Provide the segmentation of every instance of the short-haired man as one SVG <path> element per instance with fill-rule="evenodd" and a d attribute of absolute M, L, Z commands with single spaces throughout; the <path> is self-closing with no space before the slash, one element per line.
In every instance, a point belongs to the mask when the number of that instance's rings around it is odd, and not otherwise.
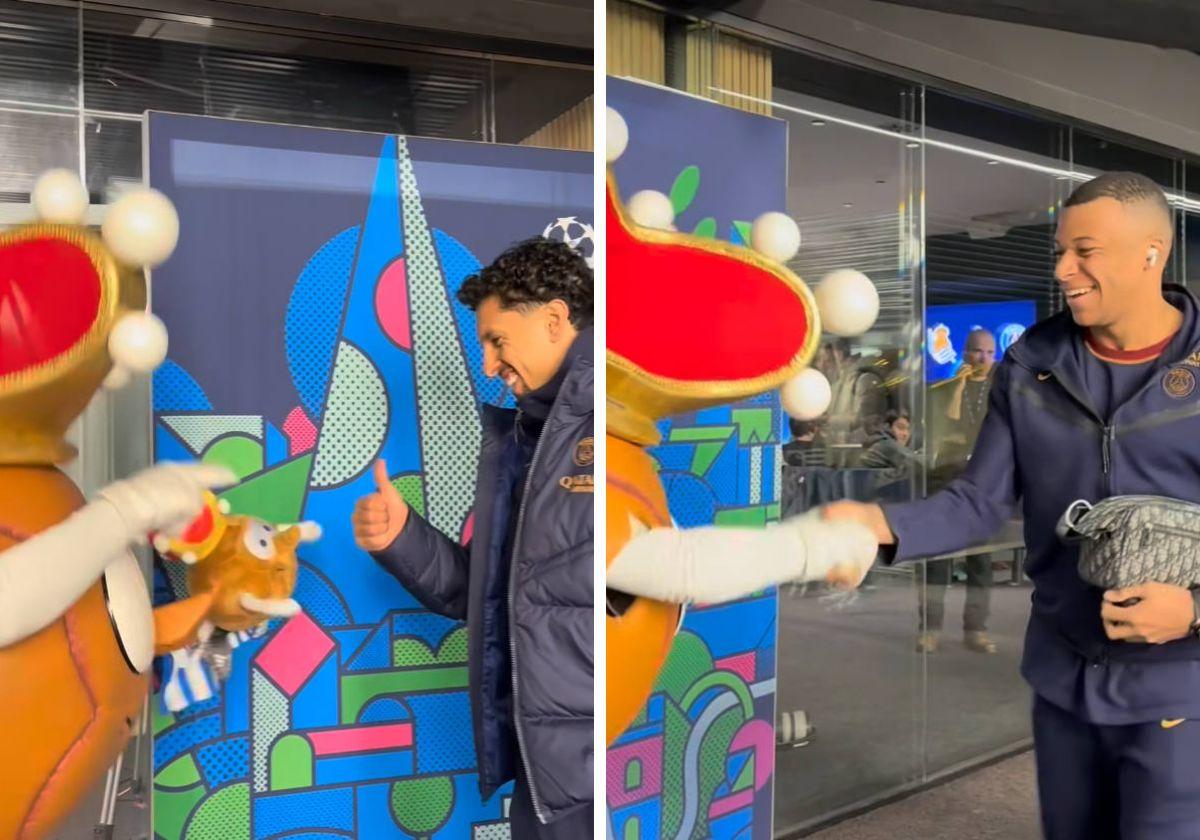
<path fill-rule="evenodd" d="M 895 543 L 899 560 L 948 553 L 986 539 L 1023 498 L 1028 573 L 1035 587 L 1021 671 L 1034 689 L 1033 725 L 1044 833 L 1049 840 L 1190 840 L 1200 837 L 1200 642 L 1194 636 L 1196 604 L 1189 590 L 1156 582 L 1108 593 L 1085 584 L 1076 571 L 1077 549 L 1058 541 L 1054 524 L 1072 501 L 1130 494 L 1153 494 L 1200 502 L 1200 389 L 1200 315 L 1196 299 L 1182 288 L 1161 284 L 1172 241 L 1172 217 L 1161 188 L 1140 174 L 1110 172 L 1080 186 L 1066 202 L 1058 223 L 1056 276 L 1068 310 L 1034 326 L 1009 350 L 995 372 L 986 419 L 965 474 L 925 501 L 882 507 L 841 502 L 826 509 L 826 517 L 855 519 L 873 527 L 882 543 Z"/>
<path fill-rule="evenodd" d="M 564 244 L 536 239 L 517 244 L 463 284 L 458 298 L 475 311 L 486 375 L 501 378 L 517 399 L 516 411 L 483 406 L 483 437 L 476 486 L 473 535 L 469 547 L 462 547 L 411 511 L 389 480 L 382 461 L 376 465 L 377 492 L 360 500 L 354 514 L 355 540 L 429 609 L 469 624 L 469 676 L 481 790 L 486 798 L 507 780 L 516 779 L 510 815 L 512 836 L 524 840 L 573 840 L 591 836 L 593 805 L 593 278 L 584 258 Z"/>

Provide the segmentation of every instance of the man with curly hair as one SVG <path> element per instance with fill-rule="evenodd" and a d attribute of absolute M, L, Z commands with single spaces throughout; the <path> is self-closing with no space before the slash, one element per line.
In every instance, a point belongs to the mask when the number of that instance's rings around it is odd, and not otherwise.
<path fill-rule="evenodd" d="M 430 610 L 469 624 L 469 675 L 481 790 L 485 798 L 510 779 L 516 779 L 509 813 L 512 837 L 524 840 L 573 840 L 591 836 L 593 805 L 593 277 L 582 256 L 563 243 L 534 239 L 515 245 L 462 285 L 458 298 L 475 311 L 486 375 L 501 378 L 516 398 L 516 410 L 483 406 L 483 436 L 476 487 L 473 535 L 467 548 L 436 530 L 409 507 L 389 481 L 385 464 L 376 463 L 377 492 L 360 500 L 353 516 L 356 541 Z"/>

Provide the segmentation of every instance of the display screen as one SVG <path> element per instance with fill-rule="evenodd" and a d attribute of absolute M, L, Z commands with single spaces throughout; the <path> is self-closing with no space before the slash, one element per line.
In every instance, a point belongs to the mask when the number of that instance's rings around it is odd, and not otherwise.
<path fill-rule="evenodd" d="M 1029 300 L 971 304 L 937 305 L 926 307 L 926 382 L 937 382 L 954 376 L 962 364 L 967 335 L 974 329 L 983 328 L 992 332 L 996 340 L 996 362 L 1001 361 L 1004 353 L 1036 319 L 1036 302 Z"/>

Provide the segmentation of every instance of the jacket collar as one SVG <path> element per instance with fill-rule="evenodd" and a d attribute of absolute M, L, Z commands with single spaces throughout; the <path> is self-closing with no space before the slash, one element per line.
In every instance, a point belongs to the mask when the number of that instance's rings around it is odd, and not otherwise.
<path fill-rule="evenodd" d="M 1082 367 L 1077 348 L 1083 344 L 1083 331 L 1073 320 L 1068 309 L 1034 325 L 1005 353 L 1013 362 L 1035 372 L 1047 371 L 1073 382 L 1082 381 Z M 1160 357 L 1163 364 L 1180 361 L 1200 348 L 1200 304 L 1190 291 L 1179 285 L 1167 284 L 1163 288 L 1164 297 L 1184 314 L 1184 318 L 1179 332 Z"/>

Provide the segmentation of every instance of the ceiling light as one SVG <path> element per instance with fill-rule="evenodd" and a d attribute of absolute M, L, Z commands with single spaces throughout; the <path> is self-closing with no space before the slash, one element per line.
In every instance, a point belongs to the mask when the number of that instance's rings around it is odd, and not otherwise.
<path fill-rule="evenodd" d="M 906 147 L 911 149 L 913 148 L 917 148 L 920 146 L 920 142 L 912 141 L 907 143 L 906 142 Z"/>
<path fill-rule="evenodd" d="M 846 202 L 842 204 L 844 208 L 851 208 L 854 206 L 852 202 Z"/>
<path fill-rule="evenodd" d="M 989 165 L 995 165 L 999 164 L 999 161 L 995 159 L 991 159 L 987 161 L 988 166 Z"/>
<path fill-rule="evenodd" d="M 710 86 L 710 91 L 742 100 L 771 106 L 783 112 L 797 113 L 812 118 L 820 118 L 837 125 L 843 125 L 879 135 L 905 140 L 911 139 L 899 132 L 793 106 L 715 86 Z M 1020 168 L 1052 175 L 1062 175 L 1070 180 L 1084 182 L 1091 180 L 1097 175 L 1065 170 L 1007 156 L 998 156 L 982 150 L 925 137 L 921 142 L 932 147 L 944 149 L 983 159 L 1001 161 Z M 1200 211 L 1200 200 L 1176 193 L 1165 193 L 1168 202 L 1184 210 Z M 922 143 L 910 141 L 907 147 L 914 148 Z"/>
<path fill-rule="evenodd" d="M 822 119 L 817 118 L 811 120 L 811 126 L 822 126 L 826 125 L 826 121 Z"/>

